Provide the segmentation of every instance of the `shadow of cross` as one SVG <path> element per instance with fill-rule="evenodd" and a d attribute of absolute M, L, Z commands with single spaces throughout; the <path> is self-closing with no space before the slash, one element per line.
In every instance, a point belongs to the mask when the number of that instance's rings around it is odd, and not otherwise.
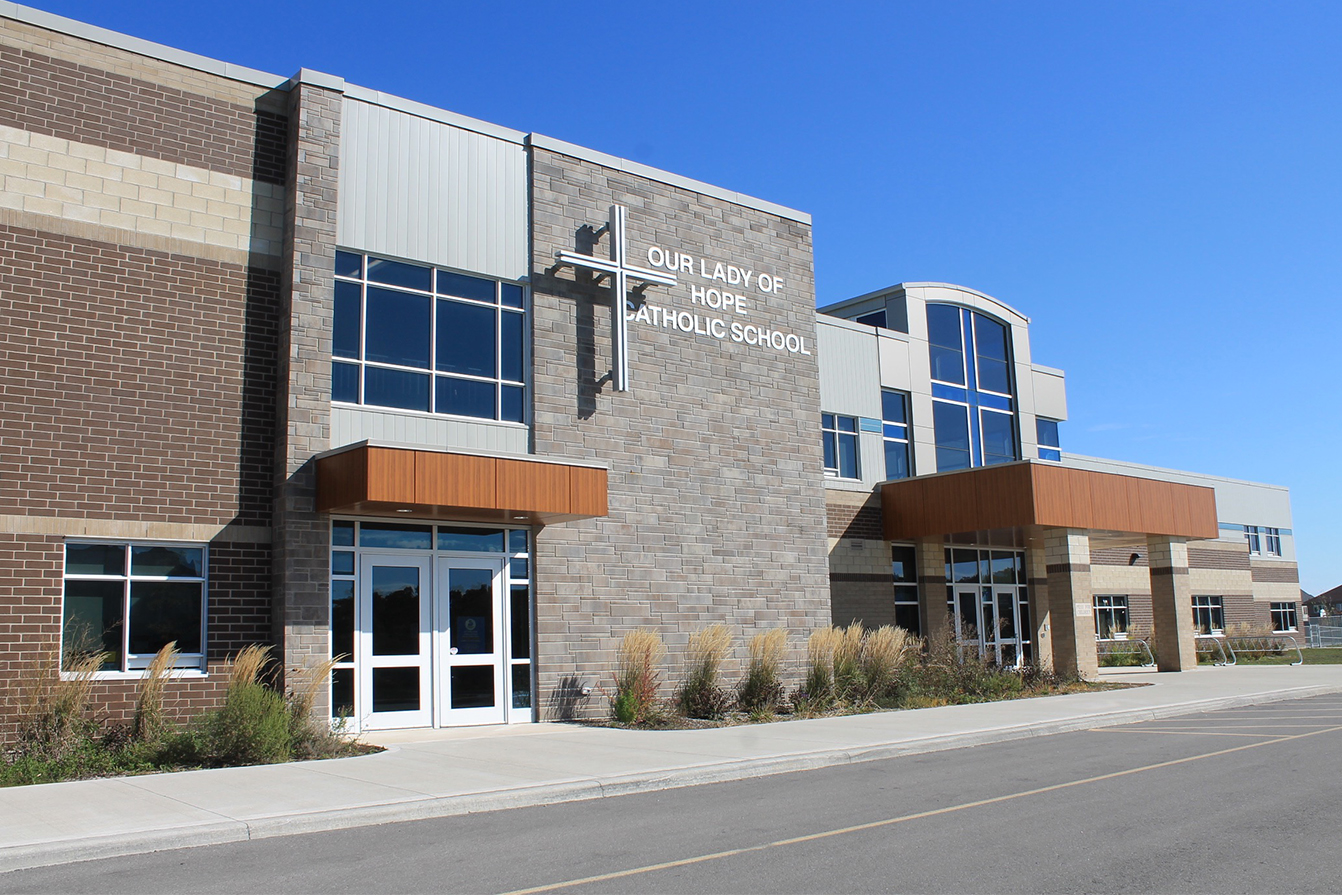
<path fill-rule="evenodd" d="M 610 260 L 605 260 L 589 255 L 563 250 L 556 252 L 556 269 L 567 266 L 592 272 L 598 280 L 609 278 L 612 291 L 612 386 L 615 391 L 629 391 L 628 320 L 626 310 L 627 298 L 631 282 L 638 282 L 640 292 L 650 284 L 674 286 L 679 282 L 675 276 L 632 265 L 627 259 L 626 225 L 627 209 L 620 205 L 612 205 L 609 210 L 609 219 L 604 229 L 610 236 Z"/>

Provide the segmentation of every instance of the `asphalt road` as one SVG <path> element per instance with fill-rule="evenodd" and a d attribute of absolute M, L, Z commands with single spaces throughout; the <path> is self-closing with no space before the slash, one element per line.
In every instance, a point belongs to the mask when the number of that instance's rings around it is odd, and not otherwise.
<path fill-rule="evenodd" d="M 1342 788 L 1333 776 L 1342 753 L 1342 696 L 1329 696 L 813 771 L 632 796 L 102 860 L 0 874 L 1 892 L 193 892 L 762 892 L 1336 892 L 1342 889 L 1342 854 L 1335 842 L 1342 815 Z"/>

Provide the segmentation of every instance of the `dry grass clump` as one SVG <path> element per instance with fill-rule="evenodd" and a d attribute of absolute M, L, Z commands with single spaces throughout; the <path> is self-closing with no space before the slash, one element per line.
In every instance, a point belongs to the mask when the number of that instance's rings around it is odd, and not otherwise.
<path fill-rule="evenodd" d="M 746 675 L 738 690 L 738 701 L 742 709 L 754 715 L 768 715 L 777 710 L 783 701 L 784 689 L 780 676 L 780 671 L 787 647 L 787 629 L 774 629 L 754 634 L 748 642 L 749 664 Z"/>
<path fill-rule="evenodd" d="M 658 685 L 658 665 L 666 653 L 659 633 L 645 626 L 626 632 L 617 651 L 616 692 L 612 700 L 612 713 L 615 719 L 624 723 L 638 724 L 647 720 L 655 708 Z"/>
<path fill-rule="evenodd" d="M 837 697 L 851 702 L 864 691 L 862 676 L 862 658 L 865 633 L 863 626 L 860 622 L 854 621 L 846 628 L 839 628 L 833 658 L 833 672 L 834 690 Z"/>
<path fill-rule="evenodd" d="M 863 640 L 860 660 L 865 699 L 876 699 L 886 694 L 894 682 L 901 665 L 906 658 L 910 637 L 904 629 L 887 625 L 867 633 Z"/>
<path fill-rule="evenodd" d="M 822 708 L 828 707 L 835 700 L 833 673 L 836 655 L 844 636 L 842 630 L 834 627 L 816 629 L 808 638 L 808 672 L 797 702 L 802 703 L 809 707 Z"/>
<path fill-rule="evenodd" d="M 687 675 L 678 695 L 678 702 L 685 715 L 692 718 L 720 718 L 731 706 L 731 697 L 719 684 L 720 670 L 730 651 L 732 639 L 730 630 L 724 624 L 714 623 L 690 635 L 687 651 Z"/>
<path fill-rule="evenodd" d="M 176 647 L 176 642 L 172 641 L 162 647 L 151 661 L 137 687 L 137 699 L 132 728 L 134 738 L 147 742 L 158 742 L 166 731 L 166 718 L 164 710 L 165 691 L 179 652 Z"/>
<path fill-rule="evenodd" d="M 55 650 L 49 650 L 26 663 L 28 667 L 17 676 L 20 682 L 13 701 L 17 723 L 18 751 L 51 760 L 59 760 L 82 746 L 91 723 L 88 712 L 97 672 L 101 670 L 107 656 L 102 652 L 89 652 L 69 655 L 62 661 Z"/>

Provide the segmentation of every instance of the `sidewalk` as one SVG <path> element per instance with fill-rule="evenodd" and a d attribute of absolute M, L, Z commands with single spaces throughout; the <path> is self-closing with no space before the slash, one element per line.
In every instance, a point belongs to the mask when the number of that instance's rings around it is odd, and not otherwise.
<path fill-rule="evenodd" d="M 136 853 L 650 791 L 941 750 L 1237 706 L 1342 692 L 1342 666 L 1207 668 L 1161 676 L 1138 669 L 1110 670 L 1103 679 L 1150 683 L 1150 687 L 985 704 L 687 731 L 633 731 L 560 724 L 370 734 L 365 740 L 389 747 L 385 753 L 357 758 L 50 784 L 0 790 L 0 871 Z"/>

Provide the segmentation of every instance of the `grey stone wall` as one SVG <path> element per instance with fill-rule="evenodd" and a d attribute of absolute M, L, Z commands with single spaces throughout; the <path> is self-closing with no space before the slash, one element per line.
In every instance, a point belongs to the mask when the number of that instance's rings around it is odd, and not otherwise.
<path fill-rule="evenodd" d="M 536 538 L 536 589 L 539 686 L 542 718 L 605 711 L 604 699 L 572 700 L 574 684 L 585 681 L 610 688 L 617 644 L 626 631 L 644 625 L 659 629 L 670 650 L 663 678 L 669 691 L 680 678 L 679 660 L 690 632 L 716 620 L 732 625 L 738 642 L 726 676 L 734 684 L 750 633 L 776 627 L 791 629 L 795 660 L 804 653 L 804 636 L 830 622 L 810 229 L 804 224 L 535 147 L 532 160 L 534 348 L 534 447 L 536 454 L 609 463 L 609 516 L 545 528 Z M 611 391 L 609 287 L 571 270 L 552 271 L 556 250 L 578 250 L 609 258 L 608 235 L 597 236 L 613 202 L 628 206 L 629 261 L 647 267 L 649 246 L 722 262 L 784 278 L 782 294 L 762 295 L 757 288 L 725 287 L 749 300 L 747 315 L 692 305 L 690 287 L 719 285 L 685 272 L 676 288 L 656 287 L 646 292 L 649 305 L 799 334 L 810 354 L 792 353 L 631 321 L 631 392 Z"/>
<path fill-rule="evenodd" d="M 284 306 L 280 327 L 281 395 L 275 524 L 275 588 L 273 620 L 285 670 L 306 666 L 327 658 L 329 619 L 329 533 L 327 517 L 315 511 L 315 454 L 329 448 L 330 410 L 330 365 L 333 307 L 333 283 L 341 93 L 311 84 L 298 82 L 290 91 L 288 181 L 284 254 Z M 325 692 L 313 711 L 324 718 L 329 712 Z"/>

